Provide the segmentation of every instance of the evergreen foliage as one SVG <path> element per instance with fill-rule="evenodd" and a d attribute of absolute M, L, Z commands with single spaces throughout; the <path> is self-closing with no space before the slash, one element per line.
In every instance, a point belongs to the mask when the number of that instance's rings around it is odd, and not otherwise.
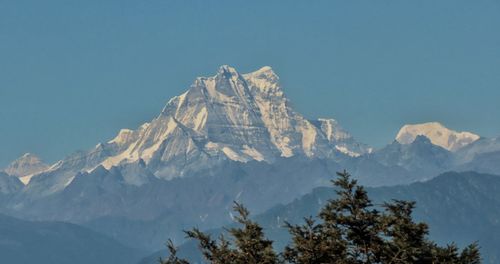
<path fill-rule="evenodd" d="M 183 259 L 178 258 L 177 255 L 177 249 L 173 243 L 172 240 L 169 239 L 166 244 L 167 248 L 170 253 L 168 259 L 164 260 L 161 258 L 159 259 L 159 263 L 162 264 L 189 264 L 189 262 Z"/>
<path fill-rule="evenodd" d="M 217 241 L 197 229 L 186 231 L 187 236 L 198 241 L 200 249 L 208 263 L 219 264 L 269 264 L 284 263 L 307 264 L 327 263 L 346 264 L 432 264 L 436 263 L 455 264 L 481 264 L 480 254 L 477 244 L 472 244 L 461 250 L 454 244 L 442 247 L 428 239 L 428 226 L 424 223 L 416 223 L 412 218 L 415 202 L 394 200 L 380 205 L 381 211 L 377 210 L 370 200 L 365 189 L 345 171 L 337 173 L 339 177 L 331 182 L 337 189 L 338 198 L 330 200 L 322 209 L 317 218 L 307 217 L 302 225 L 286 224 L 292 239 L 289 245 L 279 254 L 273 249 L 272 241 L 266 238 L 261 226 L 249 218 L 249 212 L 242 204 L 235 203 L 233 210 L 239 215 L 234 218 L 243 227 L 227 229 L 232 238 L 230 241 L 221 235 Z M 189 262 L 176 257 L 177 251 L 170 240 L 167 246 L 170 252 L 170 258 L 160 264 L 184 264 Z"/>

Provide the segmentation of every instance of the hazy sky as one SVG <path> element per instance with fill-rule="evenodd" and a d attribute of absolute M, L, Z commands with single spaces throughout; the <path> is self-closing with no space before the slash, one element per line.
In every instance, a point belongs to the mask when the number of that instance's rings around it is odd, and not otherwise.
<path fill-rule="evenodd" d="M 34 152 L 50 163 L 78 149 L 87 149 L 112 138 L 120 128 L 134 128 L 156 116 L 169 98 L 183 92 L 197 76 L 214 74 L 220 64 L 230 64 L 242 72 L 252 71 L 269 64 L 280 75 L 285 91 L 297 110 L 310 118 L 334 117 L 360 141 L 379 147 L 392 141 L 400 126 L 406 123 L 438 121 L 455 130 L 469 130 L 488 137 L 500 135 L 500 1 L 441 0 L 387 1 L 191 1 L 147 0 L 47 1 L 0 0 L 0 166 L 26 152 Z"/>

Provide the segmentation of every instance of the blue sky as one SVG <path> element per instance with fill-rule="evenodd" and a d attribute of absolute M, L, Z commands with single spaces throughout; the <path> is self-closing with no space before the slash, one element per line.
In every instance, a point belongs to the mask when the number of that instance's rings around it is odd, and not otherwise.
<path fill-rule="evenodd" d="M 182 1 L 157 0 L 139 1 L 51 1 L 0 0 L 0 166 L 26 152 L 34 152 L 50 163 L 78 149 L 88 149 L 97 143 L 111 139 L 120 128 L 134 128 L 157 115 L 168 99 L 184 91 L 196 76 L 214 74 L 220 64 L 232 65 L 242 72 L 252 71 L 266 65 L 271 65 L 280 76 L 286 92 L 296 109 L 310 118 L 334 117 L 359 140 L 378 147 L 391 142 L 402 124 L 430 121 L 439 121 L 456 130 L 469 130 L 488 137 L 500 135 L 500 1 L 423 0 L 413 1 Z"/>

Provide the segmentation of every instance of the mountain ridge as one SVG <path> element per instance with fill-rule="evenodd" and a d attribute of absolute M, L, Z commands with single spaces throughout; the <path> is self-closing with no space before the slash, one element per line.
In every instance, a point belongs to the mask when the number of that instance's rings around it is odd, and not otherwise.
<path fill-rule="evenodd" d="M 35 262 L 42 264 L 60 264 L 73 263 L 77 264 L 98 263 L 121 263 L 132 264 L 146 252 L 127 247 L 108 237 L 84 227 L 68 223 L 56 222 L 49 222 L 27 221 L 0 214 L 0 254 L 2 259 L 2 263 L 17 264 L 26 264 Z"/>
<path fill-rule="evenodd" d="M 83 171 L 89 172 L 101 165 L 107 169 L 125 163 L 134 163 L 142 160 L 155 176 L 168 180 L 188 174 L 203 167 L 215 166 L 227 159 L 242 162 L 253 160 L 271 163 L 278 158 L 299 155 L 308 158 L 331 158 L 337 160 L 346 159 L 342 155 L 355 158 L 373 153 L 377 150 L 355 140 L 335 119 L 325 118 L 310 120 L 294 111 L 283 91 L 279 77 L 270 66 L 265 66 L 253 72 L 241 74 L 231 66 L 222 65 L 212 77 L 197 77 L 187 91 L 170 99 L 157 117 L 135 129 L 121 129 L 113 139 L 98 144 L 91 150 L 73 154 L 51 166 L 46 166 L 23 178 L 23 183 L 28 185 L 32 177 L 51 175 L 43 184 L 39 180 L 33 181 L 32 185 L 49 184 L 48 186 L 28 187 L 27 190 L 39 190 L 37 195 L 47 195 L 62 190 L 73 180 L 76 173 Z M 430 139 L 431 143 L 452 152 L 459 152 L 478 140 L 480 136 L 467 132 L 457 132 L 447 128 L 437 122 L 421 123 L 402 126 L 396 137 L 396 141 L 403 145 L 409 145 L 419 136 L 424 136 Z M 467 161 L 474 160 L 469 154 Z"/>
<path fill-rule="evenodd" d="M 170 99 L 159 115 L 149 122 L 145 123 L 135 130 L 127 129 L 120 130 L 116 137 L 105 143 L 99 143 L 95 148 L 83 153 L 76 153 L 60 161 L 49 168 L 34 175 L 35 178 L 49 174 L 57 174 L 56 185 L 33 188 L 52 190 L 41 192 L 45 195 L 62 190 L 74 179 L 74 175 L 80 171 L 90 171 L 101 165 L 108 169 L 123 163 L 132 163 L 143 160 L 156 177 L 167 179 L 184 175 L 191 170 L 197 170 L 196 165 L 214 166 L 226 159 L 242 162 L 253 160 L 271 163 L 277 158 L 303 155 L 309 158 L 317 157 L 322 158 L 343 154 L 350 156 L 359 156 L 373 149 L 358 142 L 333 119 L 321 119 L 310 121 L 292 109 L 288 99 L 284 94 L 278 77 L 269 65 L 248 74 L 241 74 L 228 65 L 222 65 L 213 77 L 198 77 L 187 91 Z M 30 184 L 37 185 L 41 181 L 37 179 Z"/>
<path fill-rule="evenodd" d="M 241 74 L 229 66 L 222 66 L 214 76 L 197 78 L 186 92 L 169 100 L 159 114 L 136 129 L 121 129 L 114 138 L 87 151 L 75 152 L 33 176 L 26 186 L 16 177 L 0 173 L 0 188 L 5 191 L 0 195 L 0 212 L 29 220 L 47 220 L 66 221 L 83 225 L 116 239 L 129 246 L 150 250 L 159 248 L 166 237 L 185 239 L 181 230 L 194 226 L 213 228 L 229 221 L 232 201 L 237 200 L 245 202 L 253 212 L 261 212 L 278 203 L 287 203 L 317 187 L 328 185 L 330 177 L 340 170 L 347 169 L 364 186 L 373 186 L 406 184 L 430 179 L 445 171 L 473 169 L 482 172 L 500 172 L 496 151 L 500 150 L 498 140 L 481 138 L 453 152 L 434 144 L 426 135 L 417 135 L 411 143 L 402 144 L 396 140 L 383 148 L 375 150 L 357 141 L 333 119 L 321 118 L 310 120 L 294 110 L 284 93 L 278 77 L 269 66 L 251 73 Z"/>

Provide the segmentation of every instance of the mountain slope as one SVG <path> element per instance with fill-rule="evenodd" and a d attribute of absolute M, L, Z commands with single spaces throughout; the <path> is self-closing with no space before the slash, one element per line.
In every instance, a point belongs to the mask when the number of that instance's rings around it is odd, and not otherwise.
<path fill-rule="evenodd" d="M 91 230 L 71 224 L 56 222 L 34 222 L 21 220 L 3 215 L 0 215 L 0 256 L 2 263 L 17 264 L 39 263 L 40 264 L 63 264 L 72 263 L 77 264 L 100 263 L 134 263 L 143 252 L 126 247 L 113 240 Z"/>
<path fill-rule="evenodd" d="M 455 156 L 455 164 L 464 164 L 472 161 L 476 156 L 481 155 L 487 155 L 488 153 L 492 153 L 500 151 L 500 136 L 495 138 L 481 138 L 478 140 L 457 151 L 454 156 Z"/>
<path fill-rule="evenodd" d="M 9 196 L 14 194 L 18 192 L 23 188 L 23 184 L 22 183 L 17 177 L 13 176 L 11 176 L 5 173 L 0 171 L 0 198 L 3 194 L 5 196 Z M 0 199 L 1 203 L 3 199 Z"/>
<path fill-rule="evenodd" d="M 500 151 L 496 151 L 494 152 L 490 152 L 486 153 L 476 154 L 473 159 L 469 162 L 464 164 L 459 167 L 462 170 L 475 171 L 485 173 L 500 173 Z"/>

